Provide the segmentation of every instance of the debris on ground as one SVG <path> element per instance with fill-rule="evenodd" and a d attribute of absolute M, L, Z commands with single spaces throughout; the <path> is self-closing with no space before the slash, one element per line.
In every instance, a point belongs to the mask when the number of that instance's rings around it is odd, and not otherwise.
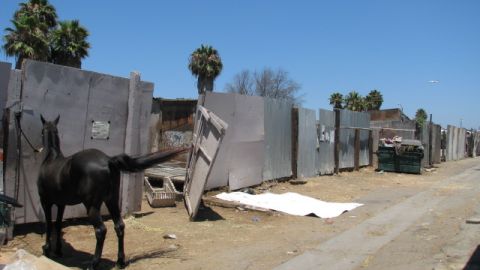
<path fill-rule="evenodd" d="M 215 198 L 236 203 L 242 205 L 242 207 L 255 207 L 274 210 L 297 216 L 305 216 L 313 214 L 318 217 L 325 218 L 331 218 L 336 217 L 347 211 L 349 211 L 363 205 L 358 203 L 333 203 L 321 201 L 314 198 L 291 192 L 281 194 L 267 193 L 252 195 L 241 192 L 234 192 L 230 193 L 221 193 L 214 196 Z"/>
<path fill-rule="evenodd" d="M 480 216 L 473 216 L 475 217 L 471 217 L 466 220 L 466 223 L 469 224 L 480 224 Z"/>
<path fill-rule="evenodd" d="M 177 239 L 177 236 L 174 234 L 166 234 L 162 236 L 164 237 L 162 238 L 167 239 Z"/>
<path fill-rule="evenodd" d="M 33 255 L 22 249 L 18 249 L 9 260 L 0 262 L 1 267 L 3 263 L 7 263 L 6 264 L 3 269 L 6 270 L 65 270 L 70 269 L 62 265 L 55 262 L 44 256 L 37 257 Z"/>
<path fill-rule="evenodd" d="M 289 181 L 290 184 L 295 185 L 302 185 L 308 183 L 306 182 L 308 181 L 303 178 L 299 179 L 293 179 Z"/>

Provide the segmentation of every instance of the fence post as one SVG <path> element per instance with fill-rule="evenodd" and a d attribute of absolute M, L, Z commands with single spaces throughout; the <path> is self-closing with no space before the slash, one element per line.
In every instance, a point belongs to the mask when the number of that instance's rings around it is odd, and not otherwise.
<path fill-rule="evenodd" d="M 292 164 L 292 178 L 295 179 L 297 178 L 297 168 L 298 148 L 298 121 L 299 113 L 298 108 L 292 108 L 291 114 L 292 114 L 291 118 L 292 124 L 291 128 L 292 128 L 291 138 L 292 142 L 292 156 L 291 160 Z"/>
<path fill-rule="evenodd" d="M 339 172 L 339 165 L 340 145 L 340 110 L 338 109 L 334 109 L 335 115 L 335 127 L 334 146 L 334 156 L 335 170 L 335 174 L 338 174 Z"/>
<path fill-rule="evenodd" d="M 354 146 L 354 168 L 357 172 L 359 170 L 360 152 L 360 131 L 359 129 L 355 129 Z"/>
<path fill-rule="evenodd" d="M 137 93 L 140 89 L 140 74 L 137 72 L 131 72 L 130 77 L 128 103 L 128 110 L 125 139 L 125 153 L 129 155 L 137 155 L 140 151 L 139 128 L 140 127 L 139 114 L 140 112 L 138 108 L 140 100 L 137 97 Z M 120 201 L 122 214 L 124 215 L 132 213 L 134 211 L 139 210 L 139 205 L 135 205 L 142 202 L 141 201 L 137 202 L 137 196 L 136 192 L 137 188 L 142 187 L 142 183 L 143 173 L 135 173 L 133 174 L 122 174 L 121 189 L 121 196 Z"/>
<path fill-rule="evenodd" d="M 369 148 L 369 166 L 373 166 L 373 130 L 369 130 L 369 140 L 368 138 L 369 142 L 368 141 Z"/>
<path fill-rule="evenodd" d="M 432 152 L 433 152 L 432 149 L 433 149 L 432 146 L 432 128 L 432 114 L 430 114 L 429 132 L 429 140 L 428 138 L 429 147 L 428 152 L 429 150 L 429 159 L 428 163 L 431 168 L 433 163 Z"/>

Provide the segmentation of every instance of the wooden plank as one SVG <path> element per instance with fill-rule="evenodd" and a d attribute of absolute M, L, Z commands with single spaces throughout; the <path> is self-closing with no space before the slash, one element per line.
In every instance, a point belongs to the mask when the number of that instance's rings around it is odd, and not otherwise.
<path fill-rule="evenodd" d="M 340 165 L 339 166 L 340 144 L 340 112 L 339 108 L 334 110 L 335 114 L 335 125 L 334 150 L 335 173 L 336 174 L 338 174 Z"/>
<path fill-rule="evenodd" d="M 291 115 L 292 126 L 291 124 L 292 130 L 291 136 L 292 142 L 292 159 L 291 157 L 292 163 L 292 178 L 295 179 L 297 178 L 297 162 L 298 156 L 297 158 L 298 150 L 298 123 L 299 115 L 298 108 L 292 108 L 292 117 Z"/>
<path fill-rule="evenodd" d="M 214 197 L 208 197 L 204 196 L 202 199 L 205 204 L 209 206 L 217 206 L 227 208 L 241 208 L 256 211 L 264 212 L 273 213 L 273 210 L 242 204 L 241 203 L 222 200 Z"/>

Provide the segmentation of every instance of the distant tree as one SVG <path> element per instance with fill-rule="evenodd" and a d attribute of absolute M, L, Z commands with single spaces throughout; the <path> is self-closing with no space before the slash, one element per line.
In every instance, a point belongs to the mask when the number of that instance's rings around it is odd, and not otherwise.
<path fill-rule="evenodd" d="M 244 70 L 239 73 L 235 75 L 232 82 L 226 84 L 225 89 L 226 92 L 232 93 L 236 93 L 244 95 L 248 95 L 250 96 L 255 95 L 255 81 L 254 76 L 251 72 L 247 70 Z"/>
<path fill-rule="evenodd" d="M 421 108 L 417 110 L 415 116 L 415 120 L 417 124 L 419 127 L 423 127 L 427 120 L 427 112 L 423 109 Z"/>
<path fill-rule="evenodd" d="M 370 111 L 373 110 L 380 110 L 381 106 L 383 103 L 383 98 L 382 94 L 378 91 L 377 90 L 373 90 L 365 97 L 365 101 L 366 109 Z"/>
<path fill-rule="evenodd" d="M 4 37 L 4 43 L 3 48 L 7 56 L 16 57 L 16 68 L 20 70 L 23 59 L 31 59 L 43 61 L 47 61 L 49 56 L 49 48 L 48 35 L 50 30 L 54 28 L 57 24 L 56 20 L 57 16 L 55 8 L 49 4 L 47 0 L 32 0 L 20 4 L 20 8 L 15 13 L 11 21 L 14 26 L 5 29 L 6 33 Z"/>
<path fill-rule="evenodd" d="M 231 83 L 226 84 L 225 91 L 247 95 L 254 95 L 289 101 L 296 104 L 300 104 L 302 101 L 300 96 L 296 96 L 301 87 L 299 83 L 290 78 L 288 72 L 282 69 L 273 70 L 270 68 L 265 68 L 259 72 L 250 73 L 252 72 L 245 70 L 236 75 Z"/>
<path fill-rule="evenodd" d="M 215 78 L 221 73 L 223 66 L 220 56 L 217 50 L 210 46 L 206 45 L 201 45 L 201 47 L 196 49 L 190 56 L 189 61 L 188 67 L 192 74 L 198 78 L 197 85 L 198 93 L 203 94 L 207 91 L 213 91 L 213 87 Z"/>
<path fill-rule="evenodd" d="M 365 109 L 365 103 L 364 99 L 359 93 L 355 91 L 350 91 L 352 92 L 348 93 L 344 100 L 346 110 L 347 109 L 353 111 L 364 111 Z"/>
<path fill-rule="evenodd" d="M 330 105 L 333 105 L 333 108 L 338 109 L 342 109 L 343 107 L 343 101 L 344 103 L 343 95 L 340 93 L 336 92 L 332 94 L 331 95 L 329 99 Z"/>
<path fill-rule="evenodd" d="M 50 37 L 50 44 L 51 52 L 50 59 L 52 63 L 63 65 L 80 68 L 82 63 L 82 59 L 88 56 L 88 49 L 90 48 L 90 44 L 86 40 L 89 34 L 87 30 L 79 24 L 79 20 L 73 20 L 71 21 L 65 21 L 59 22 L 59 27 L 52 31 Z"/>

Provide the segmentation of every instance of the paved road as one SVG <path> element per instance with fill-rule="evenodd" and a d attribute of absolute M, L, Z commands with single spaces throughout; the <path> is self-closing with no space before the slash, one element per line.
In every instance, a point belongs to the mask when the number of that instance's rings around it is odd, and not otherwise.
<path fill-rule="evenodd" d="M 480 166 L 476 166 L 466 170 L 460 174 L 443 180 L 428 189 L 409 198 L 380 212 L 373 217 L 321 244 L 315 248 L 296 257 L 275 268 L 279 270 L 288 269 L 428 269 L 480 269 L 480 247 L 477 252 L 477 246 L 480 242 L 480 224 L 466 224 L 466 220 L 480 216 Z"/>

